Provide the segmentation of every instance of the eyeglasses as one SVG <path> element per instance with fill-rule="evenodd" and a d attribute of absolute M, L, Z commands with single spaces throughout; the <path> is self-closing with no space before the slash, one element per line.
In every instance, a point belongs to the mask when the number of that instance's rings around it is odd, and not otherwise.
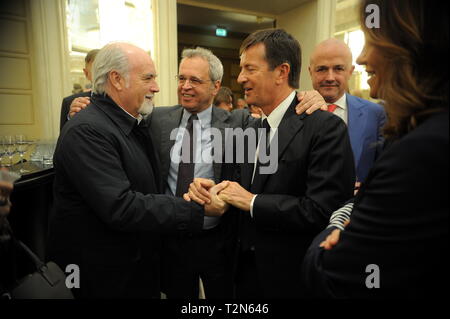
<path fill-rule="evenodd" d="M 195 77 L 189 78 L 179 75 L 177 75 L 176 78 L 178 82 L 179 85 L 183 85 L 187 82 L 189 82 L 192 87 L 194 88 L 203 84 L 207 82 L 212 82 L 212 80 L 202 80 Z"/>

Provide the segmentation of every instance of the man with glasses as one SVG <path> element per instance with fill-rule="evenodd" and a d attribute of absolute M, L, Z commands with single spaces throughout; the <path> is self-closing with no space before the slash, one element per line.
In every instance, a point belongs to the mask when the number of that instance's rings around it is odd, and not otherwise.
<path fill-rule="evenodd" d="M 187 190 L 194 177 L 202 177 L 218 181 L 222 181 L 222 163 L 205 162 L 201 158 L 201 153 L 211 154 L 212 142 L 210 135 L 205 133 L 212 128 L 223 129 L 244 124 L 249 119 L 242 116 L 231 118 L 227 112 L 221 109 L 212 107 L 213 100 L 220 88 L 223 72 L 222 63 L 211 51 L 201 48 L 183 50 L 177 78 L 178 84 L 178 96 L 181 105 L 169 107 L 156 108 L 152 114 L 150 122 L 150 130 L 161 159 L 161 172 L 166 194 L 181 197 Z M 199 276 L 203 282 L 207 299 L 232 297 L 231 273 L 228 264 L 230 259 L 226 252 L 228 230 L 224 226 L 220 217 L 205 217 L 202 232 L 198 234 L 176 235 L 166 236 L 163 242 L 163 265 L 162 270 L 164 291 L 168 298 L 188 298 L 199 299 Z M 185 150 L 185 134 L 193 137 L 186 143 L 191 145 L 192 158 L 186 163 L 176 160 L 181 149 Z M 172 132 L 176 132 L 176 140 Z"/>
<path fill-rule="evenodd" d="M 226 128 L 244 128 L 254 120 L 248 113 L 242 110 L 230 113 L 217 107 L 212 107 L 214 99 L 220 89 L 223 73 L 223 66 L 219 59 L 209 50 L 198 47 L 194 49 L 184 49 L 177 77 L 179 106 L 156 108 L 151 116 L 150 125 L 151 134 L 160 153 L 162 178 L 165 183 L 166 194 L 181 196 L 187 192 L 189 184 L 196 178 L 204 178 L 213 180 L 217 183 L 225 179 L 232 179 L 232 166 L 214 161 L 211 155 L 213 140 L 209 130 L 217 128 L 223 137 Z M 163 279 L 165 279 L 165 291 L 168 298 L 199 298 L 199 276 L 203 281 L 206 299 L 229 298 L 233 296 L 233 288 L 231 275 L 233 255 L 232 247 L 233 231 L 229 217 L 226 213 L 223 217 L 205 217 L 202 233 L 167 236 L 163 244 Z M 188 130 L 193 137 L 191 147 L 194 163 L 185 163 L 176 161 L 181 148 L 186 146 L 184 136 Z M 318 109 L 324 103 L 317 92 L 307 92 L 301 106 L 313 104 L 312 110 Z M 222 138 L 222 151 L 226 141 Z M 172 137 L 172 132 L 177 132 Z"/>

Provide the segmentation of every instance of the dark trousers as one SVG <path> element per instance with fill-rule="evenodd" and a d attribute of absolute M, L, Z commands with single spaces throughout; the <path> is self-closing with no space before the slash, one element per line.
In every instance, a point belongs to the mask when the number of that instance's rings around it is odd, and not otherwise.
<path fill-rule="evenodd" d="M 236 281 L 235 294 L 237 299 L 259 299 L 264 298 L 264 294 L 261 287 L 260 283 L 260 279 L 258 273 L 256 265 L 255 255 L 254 251 L 248 251 L 244 252 L 239 253 L 237 269 L 236 274 Z"/>
<path fill-rule="evenodd" d="M 200 234 L 184 235 L 178 235 L 166 238 L 163 244 L 163 264 L 162 268 L 163 278 L 163 289 L 166 294 L 168 299 L 198 299 L 199 295 L 199 278 L 202 279 L 206 299 L 218 299 L 231 298 L 233 290 L 231 271 L 231 258 L 227 258 L 227 240 L 223 237 L 225 236 L 220 225 L 210 230 L 203 230 Z"/>

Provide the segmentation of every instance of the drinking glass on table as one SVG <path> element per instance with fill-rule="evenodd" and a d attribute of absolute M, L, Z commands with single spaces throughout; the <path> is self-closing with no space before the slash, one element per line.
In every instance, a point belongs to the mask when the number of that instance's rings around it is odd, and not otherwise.
<path fill-rule="evenodd" d="M 53 156 L 55 149 L 55 141 L 51 140 L 47 140 L 45 141 L 44 141 L 42 146 L 43 148 L 43 164 L 46 165 L 53 165 Z"/>
<path fill-rule="evenodd" d="M 30 161 L 33 162 L 37 162 L 41 163 L 43 162 L 43 158 L 44 146 L 42 142 L 38 140 L 37 140 L 33 143 L 35 146 L 33 152 L 31 152 L 30 157 Z"/>
<path fill-rule="evenodd" d="M 13 156 L 16 152 L 16 148 L 15 137 L 11 135 L 6 135 L 4 138 L 4 145 L 6 152 L 7 157 L 8 155 L 9 161 L 5 166 L 8 167 L 12 166 L 12 160 Z"/>
<path fill-rule="evenodd" d="M 4 141 L 4 137 L 2 136 L 0 136 L 0 167 L 4 166 L 3 165 L 3 159 L 6 154 L 6 149 Z"/>
<path fill-rule="evenodd" d="M 17 152 L 19 153 L 20 159 L 20 173 L 25 173 L 29 172 L 29 171 L 23 168 L 23 159 L 24 155 L 28 149 L 29 145 L 29 141 L 27 140 L 25 135 L 20 134 L 15 136 L 16 142 Z"/>

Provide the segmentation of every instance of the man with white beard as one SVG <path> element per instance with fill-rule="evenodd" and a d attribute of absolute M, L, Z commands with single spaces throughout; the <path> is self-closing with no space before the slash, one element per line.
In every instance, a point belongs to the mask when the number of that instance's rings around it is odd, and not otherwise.
<path fill-rule="evenodd" d="M 113 43 L 102 48 L 98 54 L 93 65 L 93 93 L 90 106 L 82 110 L 65 125 L 60 135 L 54 156 L 55 179 L 54 186 L 54 209 L 50 227 L 49 256 L 64 270 L 69 264 L 71 269 L 78 269 L 78 283 L 72 289 L 76 297 L 87 298 L 159 298 L 160 294 L 160 234 L 166 232 L 187 231 L 195 233 L 202 230 L 204 215 L 204 207 L 173 196 L 163 195 L 158 158 L 143 117 L 153 110 L 153 95 L 159 91 L 154 63 L 145 51 L 133 45 L 124 43 Z"/>

